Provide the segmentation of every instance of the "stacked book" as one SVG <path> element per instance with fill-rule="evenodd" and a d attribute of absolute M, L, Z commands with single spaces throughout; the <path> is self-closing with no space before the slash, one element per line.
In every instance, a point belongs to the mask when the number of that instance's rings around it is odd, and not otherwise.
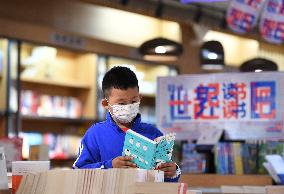
<path fill-rule="evenodd" d="M 67 170 L 54 170 L 38 173 L 25 174 L 17 191 L 17 194 L 139 194 L 149 193 L 154 194 L 162 193 L 165 194 L 185 194 L 187 191 L 187 185 L 183 183 L 163 183 L 163 177 L 164 175 L 162 171 L 153 170 L 131 169 L 114 169 L 105 170 L 101 169 Z"/>

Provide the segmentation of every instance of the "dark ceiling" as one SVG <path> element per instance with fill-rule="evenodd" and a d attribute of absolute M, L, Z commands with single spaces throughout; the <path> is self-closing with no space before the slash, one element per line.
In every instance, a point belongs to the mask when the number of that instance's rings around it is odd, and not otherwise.
<path fill-rule="evenodd" d="M 218 26 L 225 29 L 226 21 L 225 22 L 226 15 L 226 11 L 229 4 L 231 0 L 226 0 L 218 2 L 195 3 L 190 3 L 184 4 L 179 1 L 181 0 L 106 0 L 80 0 L 82 1 L 94 4 L 110 7 L 123 10 L 142 14 L 154 17 L 188 24 L 197 23 L 201 23 L 210 26 Z"/>

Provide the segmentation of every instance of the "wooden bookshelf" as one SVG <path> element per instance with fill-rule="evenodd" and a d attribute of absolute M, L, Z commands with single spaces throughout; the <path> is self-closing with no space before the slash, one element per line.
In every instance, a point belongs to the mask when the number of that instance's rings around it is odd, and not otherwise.
<path fill-rule="evenodd" d="M 154 95 L 148 95 L 142 94 L 142 98 L 141 103 L 142 106 L 150 106 L 154 107 L 155 105 L 155 101 L 156 99 Z"/>
<path fill-rule="evenodd" d="M 1 111 L 6 110 L 6 105 L 7 87 L 7 57 L 8 43 L 8 39 L 1 38 L 0 41 L 0 50 L 2 53 L 1 62 L 2 64 L 0 74 L 0 109 Z M 3 117 L 3 114 L 2 115 Z"/>
<path fill-rule="evenodd" d="M 2 111 L 0 111 L 0 137 L 2 137 L 6 135 L 5 132 L 6 131 L 5 128 L 5 113 Z"/>
<path fill-rule="evenodd" d="M 25 115 L 21 116 L 22 125 L 22 129 L 24 132 L 28 132 L 53 133 L 71 133 L 78 134 L 78 130 L 76 131 L 68 131 L 68 128 L 78 128 L 76 129 L 82 128 L 82 130 L 87 130 L 87 128 L 91 126 L 91 124 L 95 122 L 95 119 L 85 118 L 68 118 L 52 117 L 32 116 L 28 116 Z"/>
<path fill-rule="evenodd" d="M 249 186 L 259 186 L 272 185 L 273 182 L 271 176 L 267 175 L 227 175 L 207 174 L 182 174 L 180 180 L 180 182 L 188 183 L 189 187 L 208 187 L 210 188 L 215 187 L 219 187 L 223 185 L 240 186 L 246 185 Z"/>
<path fill-rule="evenodd" d="M 54 96 L 70 96 L 78 98 L 81 101 L 86 101 L 88 98 L 91 91 L 91 86 L 87 84 L 84 84 L 72 81 L 69 82 L 65 81 L 58 81 L 46 79 L 25 78 L 21 78 L 21 84 L 22 90 L 30 90 L 35 92 L 39 94 L 44 94 Z"/>
<path fill-rule="evenodd" d="M 38 86 L 42 86 L 40 87 L 46 86 L 50 86 L 64 88 L 76 89 L 80 89 L 85 90 L 90 89 L 91 86 L 89 84 L 72 81 L 56 80 L 49 79 L 35 78 L 21 78 L 21 82 L 23 86 L 24 87 L 30 85 L 35 87 Z"/>
<path fill-rule="evenodd" d="M 97 57 L 96 54 L 81 52 L 59 48 L 51 47 L 43 47 L 40 45 L 36 45 L 28 43 L 23 43 L 21 52 L 22 64 L 24 69 L 21 73 L 21 90 L 29 90 L 37 93 L 40 95 L 74 97 L 81 101 L 83 106 L 83 110 L 82 117 L 96 118 L 96 61 Z M 50 55 L 50 57 L 46 57 L 39 60 L 34 59 L 34 51 L 49 53 L 53 53 L 49 51 L 54 51 L 55 55 Z M 28 61 L 34 61 L 32 62 L 26 62 Z"/>
<path fill-rule="evenodd" d="M 25 121 L 34 120 L 32 121 L 38 120 L 36 121 L 49 122 L 58 122 L 67 123 L 78 124 L 82 124 L 89 123 L 87 124 L 94 122 L 94 119 L 84 118 L 70 118 L 52 117 L 36 116 L 30 116 L 22 115 L 21 118 Z"/>
<path fill-rule="evenodd" d="M 87 53 L 70 50 L 59 48 L 44 47 L 28 43 L 23 43 L 21 53 L 23 71 L 21 71 L 21 91 L 27 90 L 32 91 L 36 96 L 47 95 L 47 96 L 74 97 L 82 103 L 82 114 L 81 118 L 64 118 L 53 116 L 49 117 L 39 116 L 33 116 L 21 115 L 20 119 L 21 123 L 22 132 L 37 132 L 41 133 L 72 134 L 82 135 L 82 131 L 85 131 L 94 121 L 96 117 L 96 55 L 92 53 Z M 34 62 L 28 66 L 28 61 L 33 58 L 34 49 L 48 49 L 47 52 L 52 50 L 56 52 L 51 61 L 48 57 L 40 60 L 42 61 L 30 60 Z"/>

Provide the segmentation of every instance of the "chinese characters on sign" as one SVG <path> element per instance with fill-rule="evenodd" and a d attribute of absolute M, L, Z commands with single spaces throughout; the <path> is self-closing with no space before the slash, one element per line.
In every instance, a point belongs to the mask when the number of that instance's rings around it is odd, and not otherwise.
<path fill-rule="evenodd" d="M 265 81 L 259 82 L 251 82 L 251 89 L 249 92 L 247 86 L 244 82 L 234 83 L 218 83 L 200 84 L 192 91 L 184 89 L 183 85 L 179 85 L 169 84 L 168 87 L 170 98 L 169 103 L 171 120 L 187 119 L 202 120 L 239 119 L 237 120 L 248 119 L 271 119 L 275 118 L 275 113 L 276 109 L 275 102 L 275 82 Z M 251 96 L 251 106 L 247 105 L 247 102 Z"/>
<path fill-rule="evenodd" d="M 251 111 L 252 109 L 251 116 L 253 118 L 260 119 L 265 118 L 270 119 L 274 119 L 275 117 L 276 112 L 275 97 L 275 82 L 252 82 L 251 85 L 251 94 L 252 92 L 251 99 Z"/>
<path fill-rule="evenodd" d="M 163 77 L 158 79 L 158 88 L 157 109 L 158 127 L 165 131 L 169 130 L 183 134 L 183 137 L 196 136 L 200 135 L 199 131 L 205 128 L 212 128 L 212 127 L 224 129 L 230 136 L 241 139 L 248 137 L 253 138 L 258 135 L 261 137 L 284 137 L 284 132 L 283 128 L 284 124 L 284 99 L 280 98 L 284 93 L 284 88 L 282 87 L 284 83 L 284 73 L 263 73 L 259 74 L 253 73 L 245 73 L 243 74 L 216 74 L 187 76 Z"/>

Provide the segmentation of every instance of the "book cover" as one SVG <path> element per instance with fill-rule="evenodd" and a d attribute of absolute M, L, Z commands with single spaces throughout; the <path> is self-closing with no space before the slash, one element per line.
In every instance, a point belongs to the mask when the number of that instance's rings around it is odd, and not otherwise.
<path fill-rule="evenodd" d="M 226 162 L 227 166 L 226 170 L 226 174 L 235 174 L 234 160 L 233 155 L 233 146 L 232 148 L 233 144 L 231 143 L 225 143 L 225 150 Z"/>
<path fill-rule="evenodd" d="M 235 174 L 240 175 L 244 174 L 243 169 L 244 169 L 243 166 L 242 156 L 241 147 L 241 143 L 233 143 L 234 157 L 235 173 Z"/>
<path fill-rule="evenodd" d="M 241 146 L 242 160 L 243 164 L 243 168 L 244 174 L 250 174 L 251 172 L 250 173 L 249 159 L 250 155 L 249 154 L 249 149 L 247 144 L 245 143 L 244 142 Z"/>
<path fill-rule="evenodd" d="M 257 172 L 257 168 L 258 170 L 257 166 L 258 156 L 258 145 L 254 143 L 249 143 L 247 144 L 248 148 L 248 152 L 249 154 L 248 163 L 249 173 L 252 174 L 256 174 Z"/>
<path fill-rule="evenodd" d="M 122 156 L 123 155 L 129 156 L 133 157 L 133 161 L 137 166 L 138 167 L 144 169 L 153 169 L 158 165 L 165 162 L 169 162 L 171 161 L 175 137 L 175 134 L 170 133 L 165 135 L 158 138 L 154 141 L 137 133 L 130 129 L 126 132 Z"/>
<path fill-rule="evenodd" d="M 206 168 L 206 155 L 204 154 L 198 153 L 196 150 L 196 144 L 192 143 L 186 143 L 188 144 L 183 144 L 182 155 L 182 161 L 181 165 L 182 169 L 182 172 L 187 173 L 204 173 Z"/>
<path fill-rule="evenodd" d="M 266 172 L 265 168 L 264 168 L 263 164 L 265 161 L 266 152 L 267 148 L 267 143 L 260 143 L 258 146 L 259 150 L 258 151 L 258 157 L 257 168 L 257 172 L 260 174 L 265 174 Z"/>
<path fill-rule="evenodd" d="M 275 154 L 273 155 L 266 155 L 265 158 L 270 165 L 270 166 L 273 170 L 274 174 L 276 174 L 278 178 L 279 179 L 281 184 L 284 184 L 284 159 L 279 155 L 275 155 Z"/>

